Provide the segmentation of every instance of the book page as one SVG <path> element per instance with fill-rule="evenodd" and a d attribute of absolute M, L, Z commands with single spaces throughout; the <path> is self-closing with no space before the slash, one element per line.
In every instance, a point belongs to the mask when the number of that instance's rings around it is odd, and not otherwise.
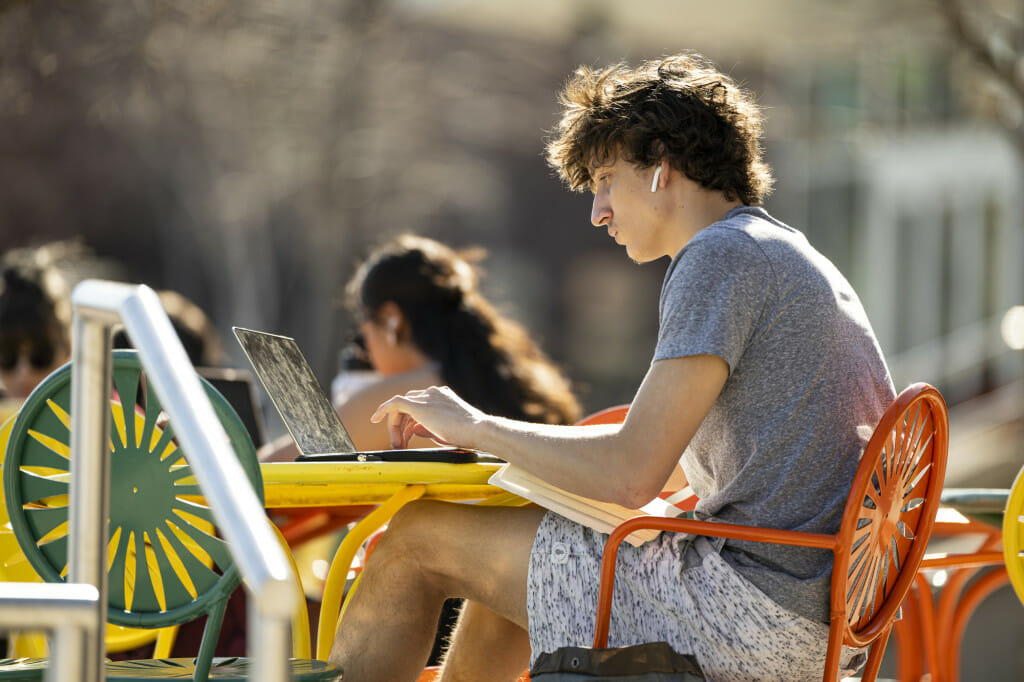
<path fill-rule="evenodd" d="M 576 522 L 603 533 L 607 534 L 624 521 L 637 516 L 648 515 L 667 517 L 679 517 L 683 512 L 665 500 L 657 497 L 639 509 L 631 509 L 613 503 L 600 501 L 574 494 L 552 485 L 533 475 L 507 463 L 491 476 L 489 483 L 520 496 Z M 635 547 L 656 538 L 660 531 L 653 529 L 641 529 L 629 535 L 626 539 Z"/>

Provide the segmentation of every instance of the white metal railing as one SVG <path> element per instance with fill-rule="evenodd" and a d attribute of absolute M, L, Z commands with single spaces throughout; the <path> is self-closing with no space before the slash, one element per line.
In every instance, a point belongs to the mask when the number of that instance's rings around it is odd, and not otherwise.
<path fill-rule="evenodd" d="M 70 583 L 26 583 L 9 582 L 0 584 L 0 628 L 30 629 L 35 628 L 46 629 L 52 632 L 52 655 L 44 677 L 47 682 L 57 682 L 80 679 L 81 675 L 84 643 L 89 637 L 94 636 L 98 627 L 96 613 L 99 602 L 99 592 L 94 585 Z"/>
<path fill-rule="evenodd" d="M 148 286 L 89 280 L 78 285 L 72 293 L 73 318 L 71 432 L 71 478 L 69 508 L 69 582 L 96 587 L 96 603 L 91 609 L 92 623 L 86 628 L 79 673 L 59 678 L 101 682 L 107 597 L 107 520 L 109 516 L 109 397 L 111 390 L 111 342 L 113 326 L 122 323 L 138 352 L 147 377 L 174 425 L 176 435 L 248 589 L 250 603 L 247 642 L 253 681 L 279 682 L 288 678 L 291 612 L 297 597 L 292 569 L 251 486 L 238 483 L 248 480 L 230 445 L 227 436 L 155 292 Z M 56 650 L 67 637 L 58 638 Z M 56 661 L 64 654 L 54 651 Z"/>

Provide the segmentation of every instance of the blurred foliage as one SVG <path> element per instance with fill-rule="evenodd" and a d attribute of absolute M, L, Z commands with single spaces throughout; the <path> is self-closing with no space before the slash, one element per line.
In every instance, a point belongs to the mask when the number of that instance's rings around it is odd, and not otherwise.
<path fill-rule="evenodd" d="M 939 0 L 939 5 L 958 47 L 968 53 L 987 74 L 992 88 L 992 106 L 994 116 L 1011 132 L 1018 147 L 1024 152 L 1024 3 L 998 0 Z"/>

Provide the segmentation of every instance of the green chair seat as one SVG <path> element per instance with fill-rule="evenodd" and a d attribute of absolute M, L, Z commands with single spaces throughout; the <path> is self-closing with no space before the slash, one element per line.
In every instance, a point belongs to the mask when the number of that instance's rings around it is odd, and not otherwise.
<path fill-rule="evenodd" d="M 126 682 L 137 680 L 170 679 L 193 679 L 195 671 L 195 659 L 191 658 L 160 659 L 110 662 L 106 663 L 107 681 Z M 0 680 L 15 682 L 35 682 L 42 680 L 48 664 L 47 659 L 31 658 L 0 659 Z M 289 666 L 292 679 L 308 682 L 332 682 L 340 678 L 340 670 L 333 664 L 317 660 L 290 659 Z M 250 661 L 244 658 L 214 658 L 207 679 L 225 682 L 243 682 L 249 679 Z"/>
<path fill-rule="evenodd" d="M 138 680 L 169 679 L 192 679 L 196 668 L 195 659 L 187 658 L 162 659 L 108 662 L 106 668 L 108 681 L 127 682 Z M 336 665 L 324 661 L 314 660 L 292 659 L 289 662 L 292 679 L 313 682 L 332 682 L 340 678 L 341 672 Z M 250 659 L 233 657 L 231 658 L 214 658 L 210 667 L 208 679 L 226 682 L 243 682 L 249 679 L 251 664 Z"/>
<path fill-rule="evenodd" d="M 0 680 L 7 682 L 36 682 L 42 680 L 48 665 L 47 659 L 33 658 L 18 658 L 16 659 L 0 659 Z"/>

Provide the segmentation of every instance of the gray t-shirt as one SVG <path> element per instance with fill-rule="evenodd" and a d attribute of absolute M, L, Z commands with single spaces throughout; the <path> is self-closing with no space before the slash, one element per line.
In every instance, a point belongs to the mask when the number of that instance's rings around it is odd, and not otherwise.
<path fill-rule="evenodd" d="M 797 231 L 773 219 L 761 208 L 745 206 L 731 209 L 722 220 L 701 230 L 674 258 L 665 277 L 660 303 L 660 331 L 654 361 L 700 354 L 718 355 L 728 363 L 730 377 L 679 461 L 700 501 L 695 512 L 700 519 L 831 534 L 838 530 L 846 497 L 862 451 L 880 417 L 895 394 L 880 348 L 857 296 L 841 273 Z M 831 551 L 724 539 L 718 542 L 723 558 L 780 605 L 807 618 L 828 622 Z"/>

